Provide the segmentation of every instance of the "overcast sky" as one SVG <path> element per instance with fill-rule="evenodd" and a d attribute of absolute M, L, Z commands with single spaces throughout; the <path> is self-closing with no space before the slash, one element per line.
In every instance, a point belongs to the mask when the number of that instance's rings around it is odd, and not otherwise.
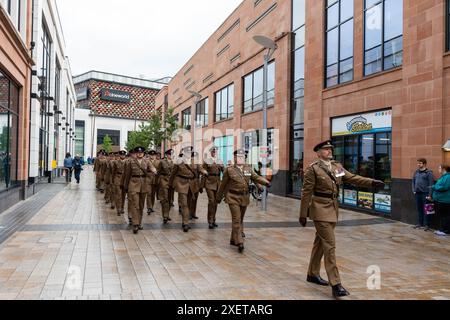
<path fill-rule="evenodd" d="M 73 74 L 77 75 L 90 70 L 97 70 L 127 75 L 137 77 L 142 74 L 147 78 L 160 78 L 166 76 L 173 76 L 208 38 L 223 22 L 243 0 L 165 0 L 161 1 L 151 0 L 57 0 L 67 48 L 67 53 L 70 59 Z"/>

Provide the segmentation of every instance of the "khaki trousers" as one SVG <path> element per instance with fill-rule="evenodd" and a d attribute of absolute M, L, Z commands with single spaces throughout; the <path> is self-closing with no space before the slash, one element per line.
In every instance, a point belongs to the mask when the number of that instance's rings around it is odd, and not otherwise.
<path fill-rule="evenodd" d="M 244 238 L 243 240 L 242 234 L 244 230 L 243 223 L 243 221 L 247 207 L 238 205 L 230 204 L 229 206 L 231 214 L 232 220 L 232 229 L 230 242 L 235 245 L 237 246 L 244 243 Z"/>
<path fill-rule="evenodd" d="M 116 208 L 118 214 L 120 214 L 122 213 L 124 209 L 125 193 L 122 186 L 118 185 L 114 185 L 112 186 L 113 192 L 113 198 Z"/>
<path fill-rule="evenodd" d="M 111 185 L 109 184 L 105 184 L 105 193 L 104 198 L 107 204 L 108 203 L 111 201 Z"/>
<path fill-rule="evenodd" d="M 329 283 L 333 286 L 341 283 L 339 272 L 336 264 L 335 251 L 336 247 L 334 231 L 336 223 L 313 221 L 316 229 L 316 235 L 311 255 L 308 273 L 311 276 L 319 276 L 320 274 L 321 262 L 323 256 Z"/>
<path fill-rule="evenodd" d="M 156 194 L 156 186 L 152 184 L 151 183 L 149 193 L 147 193 L 147 200 L 146 198 L 147 204 L 147 209 L 153 209 L 154 207 L 155 200 Z"/>
<path fill-rule="evenodd" d="M 207 194 L 208 198 L 208 214 L 207 219 L 208 217 L 208 223 L 211 224 L 216 222 L 216 216 L 217 208 L 216 197 L 217 191 L 215 190 L 206 189 Z"/>
<path fill-rule="evenodd" d="M 192 217 L 196 216 L 196 212 L 198 199 L 199 193 L 193 193 L 189 192 L 188 196 L 188 200 L 190 217 Z"/>
<path fill-rule="evenodd" d="M 160 186 L 159 190 L 158 195 L 161 205 L 162 211 L 162 217 L 165 218 L 169 218 L 170 209 L 169 194 L 169 188 L 161 188 Z"/>
<path fill-rule="evenodd" d="M 145 193 L 134 193 L 136 192 L 130 193 L 129 191 L 128 196 L 129 213 L 130 213 L 132 218 L 132 222 L 134 226 L 138 225 L 142 225 L 143 213 L 144 209 L 145 201 L 147 194 Z"/>
<path fill-rule="evenodd" d="M 171 187 L 170 186 L 168 191 L 169 197 L 168 196 L 169 204 L 171 206 L 175 205 L 174 204 L 174 195 L 175 189 Z"/>
<path fill-rule="evenodd" d="M 190 212 L 189 211 L 189 198 L 187 197 L 191 196 L 191 194 L 189 190 L 189 194 L 183 194 L 179 193 L 178 196 L 178 203 L 182 211 L 182 224 L 185 225 L 189 225 Z"/>

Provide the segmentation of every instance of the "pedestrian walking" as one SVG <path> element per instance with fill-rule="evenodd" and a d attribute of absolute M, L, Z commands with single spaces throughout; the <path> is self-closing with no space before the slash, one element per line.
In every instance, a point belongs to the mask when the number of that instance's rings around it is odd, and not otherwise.
<path fill-rule="evenodd" d="M 230 209 L 232 221 L 232 229 L 230 241 L 230 245 L 237 246 L 240 253 L 244 252 L 244 239 L 245 235 L 244 230 L 244 218 L 247 207 L 250 202 L 249 184 L 250 180 L 256 183 L 269 187 L 272 185 L 266 179 L 256 174 L 256 173 L 251 166 L 246 164 L 246 161 L 248 152 L 242 149 L 239 149 L 234 152 L 234 165 L 226 168 L 216 196 L 216 201 L 218 205 L 225 196 L 225 201 L 228 205 Z"/>
<path fill-rule="evenodd" d="M 64 165 L 66 176 L 66 182 L 69 183 L 70 183 L 72 178 L 73 164 L 73 158 L 72 158 L 70 153 L 66 153 L 66 155 L 64 161 Z"/>
<path fill-rule="evenodd" d="M 76 179 L 78 185 L 80 182 L 80 178 L 81 172 L 83 169 L 83 162 L 78 153 L 73 160 L 73 167 L 75 179 Z"/>
<path fill-rule="evenodd" d="M 342 285 L 336 262 L 335 253 L 336 245 L 334 232 L 339 214 L 339 189 L 343 183 L 364 187 L 380 188 L 384 187 L 384 182 L 362 177 L 349 172 L 338 162 L 332 161 L 334 148 L 331 141 L 327 140 L 317 145 L 314 149 L 319 160 L 313 163 L 306 169 L 303 184 L 300 212 L 300 224 L 304 227 L 306 226 L 308 217 L 313 220 L 316 231 L 315 239 L 311 255 L 307 277 L 307 281 L 318 285 L 327 286 L 331 283 L 332 289 L 332 294 L 336 297 L 342 297 L 350 294 Z M 320 277 L 320 272 L 322 256 L 325 260 L 325 266 L 329 282 Z"/>
<path fill-rule="evenodd" d="M 438 219 L 440 219 L 440 226 L 439 230 L 434 233 L 440 236 L 445 236 L 450 234 L 450 165 L 442 164 L 439 168 L 439 172 L 441 176 L 436 183 L 432 188 L 432 196 L 430 200 L 434 201 L 435 209 L 435 213 Z"/>
<path fill-rule="evenodd" d="M 417 162 L 418 169 L 414 173 L 412 180 L 412 191 L 414 195 L 417 209 L 418 213 L 418 224 L 413 228 L 418 229 L 424 228 L 425 232 L 430 230 L 430 219 L 429 215 L 425 214 L 424 207 L 425 209 L 426 199 L 430 194 L 431 188 L 434 183 L 434 179 L 433 172 L 427 168 L 427 160 L 423 158 L 419 158 Z"/>

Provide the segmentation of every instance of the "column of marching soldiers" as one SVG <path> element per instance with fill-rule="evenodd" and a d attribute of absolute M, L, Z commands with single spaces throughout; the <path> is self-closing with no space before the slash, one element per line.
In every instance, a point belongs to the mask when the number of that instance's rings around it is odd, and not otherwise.
<path fill-rule="evenodd" d="M 251 179 L 259 185 L 264 185 L 270 187 L 270 182 L 257 174 L 250 165 L 246 164 L 247 151 L 241 149 L 234 151 L 234 165 L 225 168 L 222 162 L 216 157 L 217 151 L 216 147 L 211 148 L 202 164 L 199 164 L 198 153 L 193 151 L 192 146 L 182 148 L 181 153 L 175 158 L 175 151 L 171 149 L 166 151 L 163 159 L 155 150 L 147 150 L 143 147 L 137 147 L 129 152 L 123 151 L 108 154 L 102 149 L 98 154 L 93 166 L 96 177 L 96 187 L 99 192 L 104 193 L 105 204 L 110 204 L 111 208 L 116 210 L 118 216 L 125 215 L 125 201 L 128 201 L 127 211 L 129 224 L 132 228 L 134 235 L 143 229 L 143 219 L 145 204 L 147 202 L 147 214 L 151 215 L 154 211 L 155 199 L 159 200 L 161 204 L 163 224 L 168 224 L 171 220 L 170 215 L 171 207 L 174 207 L 174 191 L 178 194 L 179 213 L 182 217 L 182 230 L 187 233 L 190 229 L 190 220 L 198 218 L 196 213 L 199 194 L 206 190 L 208 198 L 208 210 L 207 217 L 210 230 L 217 228 L 216 215 L 218 205 L 224 198 L 230 209 L 232 220 L 232 228 L 230 244 L 237 247 L 240 253 L 244 252 L 244 235 L 243 222 L 246 210 L 250 202 L 249 195 L 249 183 Z"/>

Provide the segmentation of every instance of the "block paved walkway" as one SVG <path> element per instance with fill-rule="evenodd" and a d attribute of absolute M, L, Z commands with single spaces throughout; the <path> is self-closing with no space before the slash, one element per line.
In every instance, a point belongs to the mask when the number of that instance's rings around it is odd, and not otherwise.
<path fill-rule="evenodd" d="M 83 172 L 81 185 L 50 185 L 35 196 L 0 215 L 0 299 L 239 299 L 331 299 L 330 288 L 317 287 L 305 281 L 309 258 L 315 232 L 311 223 L 304 229 L 298 225 L 299 200 L 269 195 L 268 213 L 261 212 L 256 202 L 252 202 L 246 214 L 246 241 L 244 254 L 239 254 L 236 248 L 229 246 L 231 218 L 227 206 L 221 203 L 218 213 L 218 230 L 208 230 L 206 220 L 207 197 L 205 193 L 200 196 L 198 214 L 200 218 L 189 233 L 182 233 L 180 218 L 176 209 L 171 210 L 172 224 L 163 227 L 159 203 L 154 214 L 144 217 L 145 230 L 134 236 L 124 218 L 119 216 L 104 203 L 103 195 L 95 191 L 92 168 L 86 168 Z M 347 299 L 450 299 L 450 238 L 440 238 L 431 233 L 413 229 L 408 225 L 373 216 L 342 210 L 339 225 L 336 230 L 338 264 L 344 286 L 352 293 Z M 380 290 L 368 290 L 369 266 L 380 269 Z M 326 278 L 324 268 L 321 275 Z"/>

